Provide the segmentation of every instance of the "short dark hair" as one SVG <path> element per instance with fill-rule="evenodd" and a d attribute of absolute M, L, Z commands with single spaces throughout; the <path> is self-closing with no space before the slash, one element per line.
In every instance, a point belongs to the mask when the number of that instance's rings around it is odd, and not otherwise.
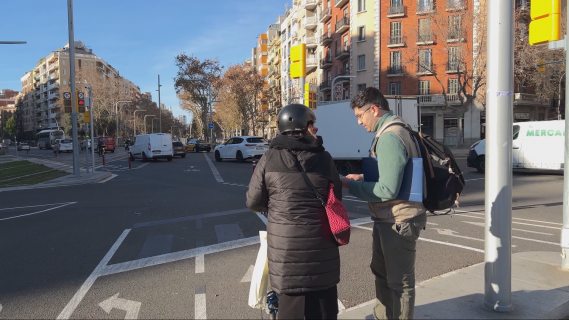
<path fill-rule="evenodd" d="M 379 108 L 385 111 L 390 111 L 388 102 L 384 96 L 379 89 L 373 87 L 369 87 L 357 93 L 356 95 L 351 101 L 350 105 L 352 109 L 361 108 L 370 103 L 375 105 Z"/>

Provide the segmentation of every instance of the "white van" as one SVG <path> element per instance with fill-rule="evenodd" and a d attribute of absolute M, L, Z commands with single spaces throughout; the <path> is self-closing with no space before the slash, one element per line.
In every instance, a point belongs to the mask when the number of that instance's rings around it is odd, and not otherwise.
<path fill-rule="evenodd" d="M 173 147 L 171 135 L 167 133 L 156 133 L 152 134 L 137 135 L 134 140 L 134 143 L 131 147 L 130 152 L 131 161 L 134 161 L 137 157 L 143 161 L 154 159 L 164 158 L 171 162 L 173 155 Z"/>
<path fill-rule="evenodd" d="M 545 121 L 523 122 L 513 124 L 513 141 L 512 145 L 513 165 L 513 169 L 517 171 L 528 171 L 539 170 L 563 172 L 564 168 L 565 120 L 557 120 L 553 121 Z M 467 160 L 467 165 L 474 168 L 483 173 L 485 170 L 485 140 L 481 140 L 472 145 Z"/>

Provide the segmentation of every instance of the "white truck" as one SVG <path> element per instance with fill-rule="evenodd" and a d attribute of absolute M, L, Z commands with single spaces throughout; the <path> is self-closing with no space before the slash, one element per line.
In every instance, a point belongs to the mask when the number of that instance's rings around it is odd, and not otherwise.
<path fill-rule="evenodd" d="M 330 153 L 340 174 L 345 175 L 352 173 L 361 173 L 361 166 L 362 158 L 369 156 L 369 151 L 374 137 L 374 133 L 368 133 L 364 127 L 359 125 L 353 111 L 350 107 L 350 101 L 342 101 L 321 105 L 314 111 L 317 121 L 318 135 L 322 137 L 325 149 Z M 417 102 L 417 98 L 412 96 L 386 96 L 390 107 L 394 114 L 401 116 L 414 130 L 419 131 L 420 123 L 420 110 Z"/>

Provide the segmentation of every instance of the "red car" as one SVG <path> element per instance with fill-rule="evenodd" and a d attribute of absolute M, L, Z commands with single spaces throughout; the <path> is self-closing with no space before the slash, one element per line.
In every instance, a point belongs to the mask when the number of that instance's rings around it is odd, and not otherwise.
<path fill-rule="evenodd" d="M 114 138 L 109 136 L 104 136 L 106 137 L 100 137 L 96 138 L 95 145 L 96 151 L 98 151 L 98 145 L 99 145 L 98 141 L 100 141 L 103 143 L 102 144 L 106 145 L 106 150 L 111 152 L 114 153 L 115 149 L 115 142 Z"/>

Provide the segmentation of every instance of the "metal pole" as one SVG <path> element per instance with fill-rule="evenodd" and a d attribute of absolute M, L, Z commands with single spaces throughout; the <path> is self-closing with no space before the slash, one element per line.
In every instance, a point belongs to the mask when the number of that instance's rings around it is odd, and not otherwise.
<path fill-rule="evenodd" d="M 301 77 L 300 79 L 299 77 L 299 82 L 300 88 L 299 93 L 300 91 L 300 104 L 304 104 L 304 99 L 305 83 L 306 79 L 305 77 Z"/>
<path fill-rule="evenodd" d="M 162 127 L 161 116 L 162 108 L 161 110 L 160 93 L 160 86 L 161 88 L 160 81 L 160 75 L 158 75 L 158 100 L 159 118 L 159 133 L 162 133 Z"/>
<path fill-rule="evenodd" d="M 565 85 L 565 140 L 564 163 L 564 181 L 563 204 L 563 225 L 561 237 L 562 255 L 562 262 L 561 266 L 563 270 L 569 270 L 569 257 L 567 256 L 569 252 L 569 175 L 569 100 L 569 82 L 566 78 Z M 566 43 L 565 47 L 566 53 L 566 61 L 569 61 L 569 29 L 565 38 Z M 567 7 L 567 13 L 569 13 L 569 4 Z"/>
<path fill-rule="evenodd" d="M 147 134 L 146 123 L 146 117 L 155 117 L 155 115 L 145 115 L 144 118 L 144 125 L 145 131 L 144 129 L 145 134 Z M 152 120 L 154 120 L 153 118 Z"/>
<path fill-rule="evenodd" d="M 87 143 L 85 151 L 86 161 L 85 165 L 86 173 L 89 173 L 89 158 L 88 149 L 88 145 Z M 86 128 L 88 124 L 84 124 L 85 131 L 86 133 Z"/>
<path fill-rule="evenodd" d="M 504 312 L 512 310 L 511 287 L 511 235 L 512 213 L 512 153 L 513 93 L 514 85 L 513 74 L 514 4 L 514 0 L 489 0 L 487 4 L 488 17 L 487 30 L 487 84 L 486 101 L 487 109 L 486 169 L 485 192 L 485 286 L 484 307 L 489 310 Z"/>
<path fill-rule="evenodd" d="M 72 105 L 72 111 L 71 115 L 72 123 L 73 153 L 73 165 L 74 173 L 78 178 L 80 177 L 79 156 L 78 147 L 77 124 L 77 114 L 76 105 L 77 101 L 76 96 L 75 71 L 74 29 L 73 14 L 73 0 L 67 0 L 68 14 L 68 26 L 69 40 L 70 74 L 70 82 L 72 94 L 71 93 Z"/>
<path fill-rule="evenodd" d="M 208 101 L 210 120 L 208 126 L 213 123 L 212 120 L 212 111 L 211 92 L 211 84 L 208 80 L 208 96 L 207 103 Z M 210 143 L 211 147 L 214 147 L 213 142 L 213 128 L 210 128 Z"/>
<path fill-rule="evenodd" d="M 89 97 L 90 118 L 90 129 L 91 149 L 91 156 L 92 160 L 91 162 L 92 168 L 91 173 L 94 174 L 95 172 L 95 167 L 94 146 L 94 140 L 93 131 L 94 133 L 93 124 L 93 115 L 94 117 L 93 108 L 92 89 L 91 85 L 88 85 Z"/>

